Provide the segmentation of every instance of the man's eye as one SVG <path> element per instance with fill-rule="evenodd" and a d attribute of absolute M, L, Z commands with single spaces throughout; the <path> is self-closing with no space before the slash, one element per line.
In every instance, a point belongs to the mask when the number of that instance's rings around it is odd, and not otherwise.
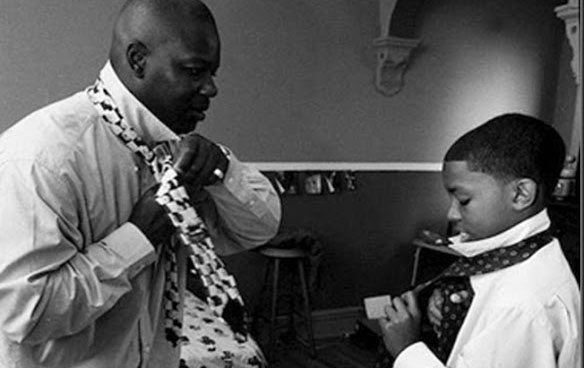
<path fill-rule="evenodd" d="M 460 199 L 459 202 L 460 205 L 465 206 L 470 202 L 470 199 Z"/>
<path fill-rule="evenodd" d="M 189 73 L 192 77 L 199 78 L 203 77 L 207 71 L 207 69 L 206 68 L 198 67 L 188 67 L 187 69 Z"/>
<path fill-rule="evenodd" d="M 192 76 L 199 77 L 204 73 L 204 70 L 201 68 L 190 68 L 190 73 Z"/>

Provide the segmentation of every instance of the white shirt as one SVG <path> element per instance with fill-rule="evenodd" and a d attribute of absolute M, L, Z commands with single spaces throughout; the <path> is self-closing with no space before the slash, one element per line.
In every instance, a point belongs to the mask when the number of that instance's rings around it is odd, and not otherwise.
<path fill-rule="evenodd" d="M 582 362 L 581 343 L 581 305 L 579 288 L 561 249 L 558 241 L 554 239 L 526 260 L 516 265 L 495 272 L 470 277 L 470 281 L 475 294 L 471 306 L 459 332 L 446 366 L 453 368 L 579 368 Z M 490 238 L 472 242 L 454 242 L 452 248 L 469 256 L 516 243 L 549 227 L 550 221 L 545 210 L 502 233 Z M 418 342 L 403 350 L 395 360 L 394 368 L 440 368 L 445 367 L 423 342 Z"/>
<path fill-rule="evenodd" d="M 166 342 L 162 330 L 161 305 L 164 280 L 164 258 L 160 259 L 146 237 L 132 224 L 127 221 L 134 205 L 143 193 L 155 183 L 150 170 L 109 130 L 83 91 L 35 112 L 3 133 L 0 142 L 0 368 L 72 367 L 79 368 L 178 367 L 179 351 Z M 256 170 L 239 162 L 233 154 L 223 182 L 206 188 L 211 197 L 200 210 L 219 254 L 228 254 L 262 245 L 276 234 L 281 214 L 279 199 L 268 180 Z M 159 141 L 178 139 L 126 89 L 108 63 L 101 72 L 101 77 L 127 121 L 149 145 Z M 179 254 L 180 290 L 184 294 L 186 257 L 184 247 Z"/>

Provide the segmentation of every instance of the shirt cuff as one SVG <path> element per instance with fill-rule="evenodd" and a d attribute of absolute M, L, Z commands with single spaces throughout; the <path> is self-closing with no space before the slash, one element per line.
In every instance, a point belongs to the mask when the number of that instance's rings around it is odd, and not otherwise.
<path fill-rule="evenodd" d="M 127 268 L 128 277 L 132 278 L 142 270 L 142 269 L 156 260 L 156 253 L 154 248 L 148 239 L 134 224 L 127 222 L 110 234 L 104 238 L 101 242 L 107 249 L 109 254 L 114 253 L 122 266 Z M 90 253 L 99 258 L 98 250 L 93 247 Z M 109 257 L 104 254 L 103 257 Z"/>
<path fill-rule="evenodd" d="M 268 209 L 265 203 L 257 197 L 257 194 L 251 189 L 247 179 L 247 166 L 236 159 L 231 155 L 229 166 L 222 183 L 224 185 L 213 186 L 207 187 L 207 190 L 216 197 L 220 197 L 221 190 L 225 190 L 233 196 L 258 218 L 261 218 L 267 214 Z"/>
<path fill-rule="evenodd" d="M 418 368 L 422 367 L 427 368 L 445 368 L 445 366 L 430 350 L 424 342 L 416 342 L 405 349 L 396 357 L 393 368 Z"/>

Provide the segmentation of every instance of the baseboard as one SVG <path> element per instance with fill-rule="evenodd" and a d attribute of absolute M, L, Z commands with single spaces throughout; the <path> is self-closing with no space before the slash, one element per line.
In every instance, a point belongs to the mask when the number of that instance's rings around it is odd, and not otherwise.
<path fill-rule="evenodd" d="M 323 339 L 337 337 L 353 332 L 357 320 L 364 316 L 363 308 L 358 306 L 348 307 L 333 309 L 316 310 L 311 313 L 314 333 L 316 339 Z"/>

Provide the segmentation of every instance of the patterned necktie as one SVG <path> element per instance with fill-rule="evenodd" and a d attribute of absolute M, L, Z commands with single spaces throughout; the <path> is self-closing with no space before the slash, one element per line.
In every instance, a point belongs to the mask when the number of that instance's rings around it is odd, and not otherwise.
<path fill-rule="evenodd" d="M 206 301 L 217 317 L 223 317 L 240 339 L 245 339 L 246 334 L 245 317 L 243 302 L 233 276 L 229 274 L 220 258 L 216 255 L 212 241 L 203 222 L 191 204 L 186 190 L 180 182 L 180 178 L 173 166 L 170 151 L 162 146 L 156 147 L 156 155 L 126 122 L 102 81 L 98 79 L 94 85 L 87 88 L 86 92 L 97 110 L 116 136 L 121 139 L 130 150 L 140 156 L 149 167 L 160 186 L 156 194 L 156 201 L 165 208 L 166 212 L 174 226 L 179 240 L 191 250 L 191 260 L 195 268 L 192 272 L 200 278 L 206 292 Z M 179 311 L 181 301 L 179 294 L 175 242 L 171 241 L 165 248 L 165 305 L 165 331 L 167 340 L 175 347 L 185 339 L 181 334 L 182 326 Z"/>
<path fill-rule="evenodd" d="M 445 363 L 451 351 L 461 326 L 471 305 L 474 293 L 471 287 L 469 276 L 479 275 L 496 271 L 515 265 L 531 257 L 534 253 L 553 239 L 552 233 L 549 229 L 523 240 L 516 244 L 486 252 L 473 257 L 461 257 L 445 270 L 438 279 L 436 286 L 441 293 L 443 301 L 442 308 L 442 323 L 436 327 L 437 341 L 436 355 Z"/>

